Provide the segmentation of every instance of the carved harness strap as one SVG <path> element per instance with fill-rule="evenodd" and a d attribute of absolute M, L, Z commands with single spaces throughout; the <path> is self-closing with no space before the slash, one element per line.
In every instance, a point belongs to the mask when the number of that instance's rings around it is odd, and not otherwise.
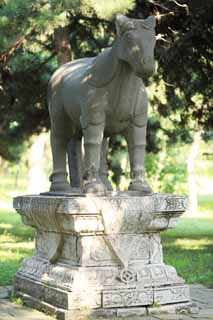
<path fill-rule="evenodd" d="M 129 269 L 128 267 L 128 263 L 129 257 L 131 253 L 126 251 L 124 256 L 122 252 L 119 247 L 118 245 L 117 247 L 117 238 L 112 235 L 108 236 L 104 235 L 103 238 L 106 244 L 113 252 L 120 262 L 123 267 L 123 268 L 121 271 L 119 276 L 121 281 L 125 283 L 129 283 L 134 282 L 136 278 L 136 274 L 135 271 Z"/>

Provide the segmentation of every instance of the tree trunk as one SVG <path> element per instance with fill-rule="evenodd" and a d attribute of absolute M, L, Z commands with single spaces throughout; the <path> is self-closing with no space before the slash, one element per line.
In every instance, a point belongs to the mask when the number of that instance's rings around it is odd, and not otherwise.
<path fill-rule="evenodd" d="M 56 29 L 54 34 L 55 38 L 55 46 L 57 54 L 58 66 L 60 66 L 72 60 L 72 53 L 69 36 L 69 32 L 68 27 L 60 27 Z M 69 170 L 70 182 L 72 181 L 72 185 L 76 187 L 80 187 L 80 183 L 76 166 L 76 164 L 82 163 L 80 158 L 81 158 L 76 148 L 77 148 L 78 143 L 72 139 L 69 143 L 67 147 L 68 162 Z M 76 172 L 73 173 L 73 180 L 77 180 L 74 178 L 77 177 L 79 182 L 73 181 L 72 180 L 71 173 L 74 167 Z"/>
<path fill-rule="evenodd" d="M 46 191 L 48 184 L 48 183 L 44 169 L 45 165 L 45 160 L 44 153 L 46 142 L 47 144 L 48 137 L 47 133 L 42 133 L 38 136 L 34 136 L 32 146 L 31 146 L 28 158 L 28 174 L 29 176 L 28 181 L 27 192 L 30 194 L 34 194 Z"/>
<path fill-rule="evenodd" d="M 195 172 L 195 166 L 196 158 L 198 153 L 201 140 L 201 131 L 197 131 L 194 135 L 193 143 L 192 143 L 187 163 L 188 181 L 188 196 L 189 202 L 188 211 L 188 215 L 193 216 L 191 215 L 196 215 L 198 210 L 197 188 Z"/>
<path fill-rule="evenodd" d="M 54 34 L 55 38 L 55 46 L 57 54 L 58 66 L 60 66 L 70 61 L 71 59 L 71 48 L 69 36 L 69 32 L 68 27 L 60 27 L 56 29 Z"/>

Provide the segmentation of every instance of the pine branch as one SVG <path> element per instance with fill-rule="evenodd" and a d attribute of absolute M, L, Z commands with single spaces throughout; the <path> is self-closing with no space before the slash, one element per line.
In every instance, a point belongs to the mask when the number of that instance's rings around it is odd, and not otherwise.
<path fill-rule="evenodd" d="M 73 15 L 70 11 L 69 13 L 71 20 L 75 20 L 73 21 L 77 20 L 77 21 L 81 20 L 88 21 L 92 23 L 105 23 L 109 25 L 111 24 L 111 21 L 110 21 L 96 17 L 89 17 L 82 15 Z"/>
<path fill-rule="evenodd" d="M 34 33 L 35 29 L 35 27 L 33 27 L 30 32 L 23 36 L 19 37 L 7 51 L 1 55 L 0 56 L 0 62 L 2 62 L 5 67 L 9 62 L 10 60 L 23 45 L 26 40 Z"/>

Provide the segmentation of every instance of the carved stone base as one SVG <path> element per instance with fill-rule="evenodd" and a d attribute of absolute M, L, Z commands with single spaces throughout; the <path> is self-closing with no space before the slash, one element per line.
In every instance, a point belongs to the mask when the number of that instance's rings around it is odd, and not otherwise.
<path fill-rule="evenodd" d="M 33 258 L 25 260 L 22 267 L 17 272 L 15 282 L 16 293 L 24 299 L 27 304 L 32 304 L 39 309 L 46 309 L 57 314 L 59 319 L 72 320 L 78 309 L 78 315 L 83 309 L 95 315 L 110 315 L 141 314 L 154 306 L 175 305 L 190 302 L 189 289 L 182 278 L 178 277 L 175 268 L 163 264 L 163 255 L 159 231 L 175 226 L 179 217 L 187 207 L 185 198 L 171 195 L 155 194 L 149 196 L 129 196 L 88 197 L 76 196 L 71 197 L 31 196 L 18 197 L 14 199 L 14 207 L 21 215 L 25 223 L 37 228 L 36 243 L 36 253 Z"/>
<path fill-rule="evenodd" d="M 166 304 L 162 306 L 153 307 L 149 306 L 141 307 L 109 308 L 105 309 L 104 308 L 94 309 L 81 308 L 72 310 L 68 310 L 61 308 L 56 307 L 50 304 L 29 295 L 16 291 L 17 295 L 21 298 L 24 303 L 29 306 L 49 314 L 55 315 L 58 320 L 74 320 L 84 318 L 93 320 L 95 318 L 102 318 L 121 317 L 138 316 L 153 315 L 163 313 L 176 313 L 185 314 L 187 313 L 192 314 L 199 313 L 199 309 L 194 304 L 189 302 L 170 304 Z"/>

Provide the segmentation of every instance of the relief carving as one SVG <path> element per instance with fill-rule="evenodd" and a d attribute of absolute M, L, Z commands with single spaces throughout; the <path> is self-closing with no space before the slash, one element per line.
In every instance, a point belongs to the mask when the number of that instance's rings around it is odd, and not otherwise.
<path fill-rule="evenodd" d="M 129 290 L 119 291 L 121 290 L 113 291 L 103 292 L 103 307 L 107 308 L 116 307 L 125 307 L 138 306 L 142 306 L 152 304 L 153 300 L 153 294 L 152 289 L 148 289 L 144 290 Z"/>

